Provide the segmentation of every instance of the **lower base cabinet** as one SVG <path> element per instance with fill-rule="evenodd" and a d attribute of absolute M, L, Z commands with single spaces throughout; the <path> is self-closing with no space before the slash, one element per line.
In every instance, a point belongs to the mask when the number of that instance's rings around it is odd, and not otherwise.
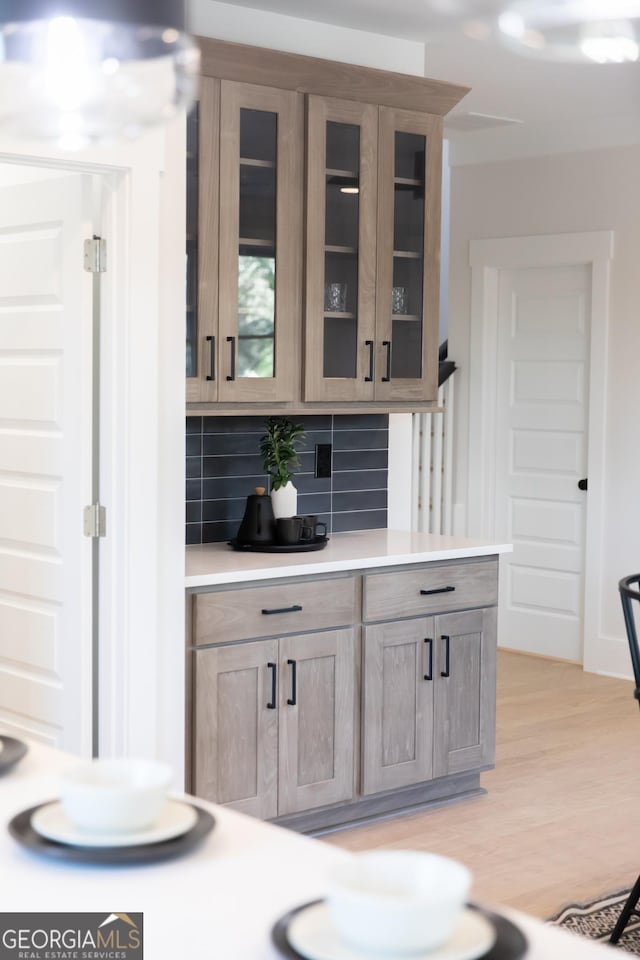
<path fill-rule="evenodd" d="M 493 762 L 495 743 L 495 607 L 458 613 L 377 624 L 365 628 L 364 639 L 362 768 L 362 793 L 368 795 L 488 766 Z"/>
<path fill-rule="evenodd" d="M 259 817 L 268 819 L 352 799 L 354 787 L 355 631 L 347 629 L 201 649 L 195 651 L 195 689 L 194 790 L 196 795 Z"/>
<path fill-rule="evenodd" d="M 191 613 L 193 703 L 189 720 L 191 756 L 189 790 L 196 795 L 264 819 L 277 819 L 297 829 L 313 830 L 480 792 L 479 772 L 493 766 L 495 749 L 496 608 L 498 593 L 498 564 L 495 556 L 423 564 L 365 574 L 343 573 L 324 579 L 301 578 L 195 593 Z"/>

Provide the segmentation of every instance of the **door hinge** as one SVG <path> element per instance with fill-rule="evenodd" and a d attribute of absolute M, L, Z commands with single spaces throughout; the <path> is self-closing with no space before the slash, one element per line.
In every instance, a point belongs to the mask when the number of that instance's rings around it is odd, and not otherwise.
<path fill-rule="evenodd" d="M 84 535 L 91 538 L 100 538 L 106 536 L 106 508 L 97 503 L 84 507 Z"/>
<path fill-rule="evenodd" d="M 102 273 L 107 271 L 107 241 L 99 237 L 95 236 L 84 241 L 84 270 L 91 273 Z"/>

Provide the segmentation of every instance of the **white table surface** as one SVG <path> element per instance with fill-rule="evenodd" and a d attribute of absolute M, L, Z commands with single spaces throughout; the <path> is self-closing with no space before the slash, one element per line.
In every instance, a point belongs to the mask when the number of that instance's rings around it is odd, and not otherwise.
<path fill-rule="evenodd" d="M 275 960 L 279 955 L 271 945 L 269 931 L 277 918 L 298 904 L 323 895 L 325 873 L 330 864 L 349 854 L 326 844 L 228 810 L 198 801 L 213 812 L 218 824 L 200 848 L 185 857 L 162 864 L 124 868 L 54 863 L 23 850 L 4 829 L 0 833 L 0 903 L 2 912 L 19 911 L 74 912 L 144 912 L 145 957 L 151 960 Z M 76 761 L 67 755 L 33 743 L 29 753 L 12 771 L 0 776 L 0 817 L 5 825 L 18 811 L 58 795 L 58 774 Z M 530 943 L 527 960 L 588 960 L 613 956 L 611 949 L 566 933 L 520 913 L 503 910 L 522 928 Z"/>
<path fill-rule="evenodd" d="M 185 586 L 189 588 L 295 576 L 308 575 L 444 560 L 493 555 L 512 551 L 512 545 L 450 536 L 382 529 L 333 535 L 325 548 L 320 551 L 296 553 L 265 553 L 233 551 L 226 543 L 194 545 L 186 547 Z"/>

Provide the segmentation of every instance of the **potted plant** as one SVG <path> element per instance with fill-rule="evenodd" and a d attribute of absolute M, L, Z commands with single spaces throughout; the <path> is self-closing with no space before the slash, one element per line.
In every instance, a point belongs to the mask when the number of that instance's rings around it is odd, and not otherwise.
<path fill-rule="evenodd" d="M 304 441 L 305 430 L 301 424 L 296 424 L 287 418 L 269 417 L 266 422 L 266 432 L 259 443 L 264 468 L 269 477 L 273 509 L 275 518 L 295 516 L 297 512 L 297 491 L 292 482 L 293 470 L 301 465 L 295 443 Z"/>

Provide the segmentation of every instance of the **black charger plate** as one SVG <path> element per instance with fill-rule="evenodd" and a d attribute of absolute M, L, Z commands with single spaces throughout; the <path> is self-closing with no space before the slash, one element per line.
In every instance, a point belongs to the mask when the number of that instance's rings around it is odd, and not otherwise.
<path fill-rule="evenodd" d="M 163 841 L 123 847 L 97 847 L 77 846 L 51 840 L 41 835 L 32 827 L 31 818 L 42 807 L 56 801 L 49 801 L 20 812 L 10 821 L 8 828 L 11 835 L 17 842 L 32 852 L 50 859 L 90 864 L 108 864 L 118 866 L 124 866 L 154 863 L 180 856 L 190 851 L 202 841 L 215 825 L 215 819 L 209 812 L 195 805 L 192 805 L 197 812 L 197 819 L 194 826 L 181 835 Z"/>
<path fill-rule="evenodd" d="M 286 553 L 309 552 L 321 550 L 328 544 L 329 538 L 325 536 L 319 536 L 309 541 L 301 541 L 296 544 L 251 544 L 241 543 L 234 539 L 229 541 L 229 545 L 235 550 L 245 552 L 274 553 Z"/>
<path fill-rule="evenodd" d="M 28 746 L 23 742 L 12 737 L 1 735 L 0 740 L 2 747 L 0 751 L 0 775 L 12 767 L 28 752 Z"/>
<path fill-rule="evenodd" d="M 471 908 L 477 910 L 489 921 L 496 931 L 496 941 L 487 953 L 477 960 L 519 960 L 526 952 L 528 945 L 527 941 L 521 930 L 505 917 L 472 904 L 467 904 Z M 274 945 L 286 960 L 309 960 L 291 946 L 288 939 L 288 926 L 296 915 L 322 901 L 316 900 L 303 904 L 287 913 L 276 922 L 271 932 L 271 938 Z"/>

